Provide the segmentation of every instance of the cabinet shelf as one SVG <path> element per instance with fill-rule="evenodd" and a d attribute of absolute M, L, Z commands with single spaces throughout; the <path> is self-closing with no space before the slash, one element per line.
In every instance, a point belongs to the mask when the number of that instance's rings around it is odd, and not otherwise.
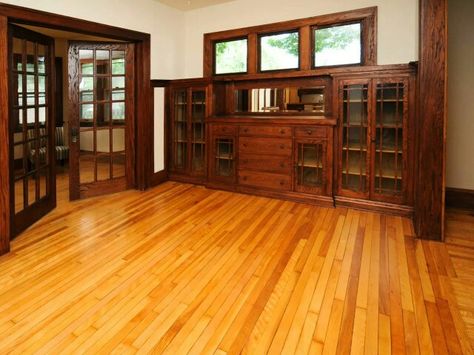
<path fill-rule="evenodd" d="M 231 155 L 219 155 L 214 157 L 217 159 L 222 160 L 234 160 L 234 157 Z"/>
<path fill-rule="evenodd" d="M 348 124 L 346 123 L 343 124 L 343 127 L 352 128 L 367 128 L 369 124 L 360 122 L 356 123 L 352 122 Z"/>
<path fill-rule="evenodd" d="M 298 162 L 297 166 L 301 168 L 314 168 L 321 169 L 323 168 L 322 163 L 313 162 L 309 162 L 301 163 L 303 162 Z"/>

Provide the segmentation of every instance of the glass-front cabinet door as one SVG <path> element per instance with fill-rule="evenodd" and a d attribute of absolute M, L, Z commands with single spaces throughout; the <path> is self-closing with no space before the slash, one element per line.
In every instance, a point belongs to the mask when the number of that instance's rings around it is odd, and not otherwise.
<path fill-rule="evenodd" d="M 188 121 L 187 117 L 188 95 L 186 89 L 182 89 L 174 91 L 173 96 L 173 147 L 172 162 L 173 170 L 186 170 L 187 166 L 188 138 Z"/>
<path fill-rule="evenodd" d="M 295 190 L 301 192 L 324 194 L 324 187 L 327 179 L 326 172 L 326 154 L 327 144 L 325 141 L 303 140 L 296 140 L 295 145 L 295 157 L 296 161 L 295 172 Z"/>
<path fill-rule="evenodd" d="M 407 80 L 379 80 L 375 82 L 375 92 L 376 102 L 375 117 L 372 130 L 375 136 L 373 151 L 374 157 L 374 174 L 373 189 L 374 197 L 382 199 L 391 198 L 400 203 L 403 194 L 405 181 L 404 173 L 406 170 L 404 167 L 406 150 L 405 137 L 406 129 L 407 95 Z"/>
<path fill-rule="evenodd" d="M 339 87 L 340 151 L 339 187 L 338 194 L 349 197 L 363 198 L 400 204 L 406 202 L 407 169 L 407 156 L 408 92 L 409 78 L 389 78 L 358 80 L 343 80 Z"/>
<path fill-rule="evenodd" d="M 205 127 L 206 105 L 206 94 L 205 90 L 193 90 L 191 96 L 192 101 L 191 102 L 192 107 L 191 114 L 191 131 L 192 135 L 191 148 L 191 169 L 193 173 L 203 173 L 205 170 L 206 151 L 205 144 Z"/>
<path fill-rule="evenodd" d="M 369 81 L 349 81 L 342 84 L 342 105 L 340 105 L 341 129 L 340 141 L 341 143 L 341 176 L 340 187 L 347 195 L 357 197 L 368 197 L 369 191 L 369 152 L 368 148 L 370 144 L 369 129 Z"/>
<path fill-rule="evenodd" d="M 187 87 L 178 87 L 171 90 L 171 125 L 172 129 L 171 140 L 171 170 L 175 173 L 187 175 L 201 176 L 205 174 L 206 168 L 206 125 L 205 125 L 207 109 L 206 101 L 207 93 L 205 87 L 199 87 L 195 88 Z"/>

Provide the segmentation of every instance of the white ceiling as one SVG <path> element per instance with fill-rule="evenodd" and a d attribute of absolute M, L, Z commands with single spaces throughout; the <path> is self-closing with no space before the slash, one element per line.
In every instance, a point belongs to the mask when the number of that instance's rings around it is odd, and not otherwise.
<path fill-rule="evenodd" d="M 209 6 L 215 5 L 232 1 L 236 0 L 156 0 L 169 6 L 185 11 L 192 10 Z"/>

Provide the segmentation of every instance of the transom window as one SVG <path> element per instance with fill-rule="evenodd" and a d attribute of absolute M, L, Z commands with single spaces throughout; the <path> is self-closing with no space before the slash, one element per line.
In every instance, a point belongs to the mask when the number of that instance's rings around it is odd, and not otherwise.
<path fill-rule="evenodd" d="M 260 71 L 295 69 L 299 67 L 299 31 L 296 31 L 282 33 L 265 35 L 261 35 L 259 39 L 260 51 Z"/>
<path fill-rule="evenodd" d="M 332 66 L 341 65 L 360 64 L 362 59 L 361 44 L 361 23 L 344 24 L 323 28 L 314 28 L 314 67 Z"/>
<path fill-rule="evenodd" d="M 376 54 L 377 45 L 376 40 L 377 6 L 350 11 L 282 22 L 205 34 L 204 39 L 204 76 L 242 74 L 259 76 L 270 75 L 266 72 L 277 71 L 294 70 L 306 72 L 311 75 L 320 68 L 350 65 L 377 65 Z"/>
<path fill-rule="evenodd" d="M 214 45 L 215 61 L 214 59 L 215 69 L 214 74 L 247 73 L 247 59 L 248 42 L 247 38 L 240 38 L 242 39 L 237 39 L 215 42 Z"/>

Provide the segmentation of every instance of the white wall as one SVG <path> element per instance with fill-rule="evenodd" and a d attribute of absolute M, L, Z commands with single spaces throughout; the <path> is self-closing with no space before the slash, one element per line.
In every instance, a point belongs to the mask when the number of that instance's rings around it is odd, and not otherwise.
<path fill-rule="evenodd" d="M 331 1 L 321 0 L 237 0 L 231 2 L 186 12 L 185 17 L 186 28 L 185 35 L 185 77 L 197 77 L 202 76 L 203 44 L 203 34 L 205 33 L 295 19 L 373 6 L 378 6 L 378 64 L 406 63 L 418 59 L 418 0 L 398 0 L 394 1 L 380 0 L 335 0 Z"/>
<path fill-rule="evenodd" d="M 474 83 L 474 0 L 457 0 L 448 2 L 448 111 L 447 134 L 447 186 L 474 190 L 474 93 L 473 89 Z"/>
<path fill-rule="evenodd" d="M 184 13 L 153 0 L 21 0 L 2 0 L 2 2 L 74 17 L 151 34 L 151 79 L 173 79 L 183 77 L 184 57 L 184 49 L 182 45 L 184 38 Z M 155 171 L 164 169 L 163 143 L 155 148 L 156 162 Z M 162 121 L 156 121 L 155 126 L 163 127 Z"/>

